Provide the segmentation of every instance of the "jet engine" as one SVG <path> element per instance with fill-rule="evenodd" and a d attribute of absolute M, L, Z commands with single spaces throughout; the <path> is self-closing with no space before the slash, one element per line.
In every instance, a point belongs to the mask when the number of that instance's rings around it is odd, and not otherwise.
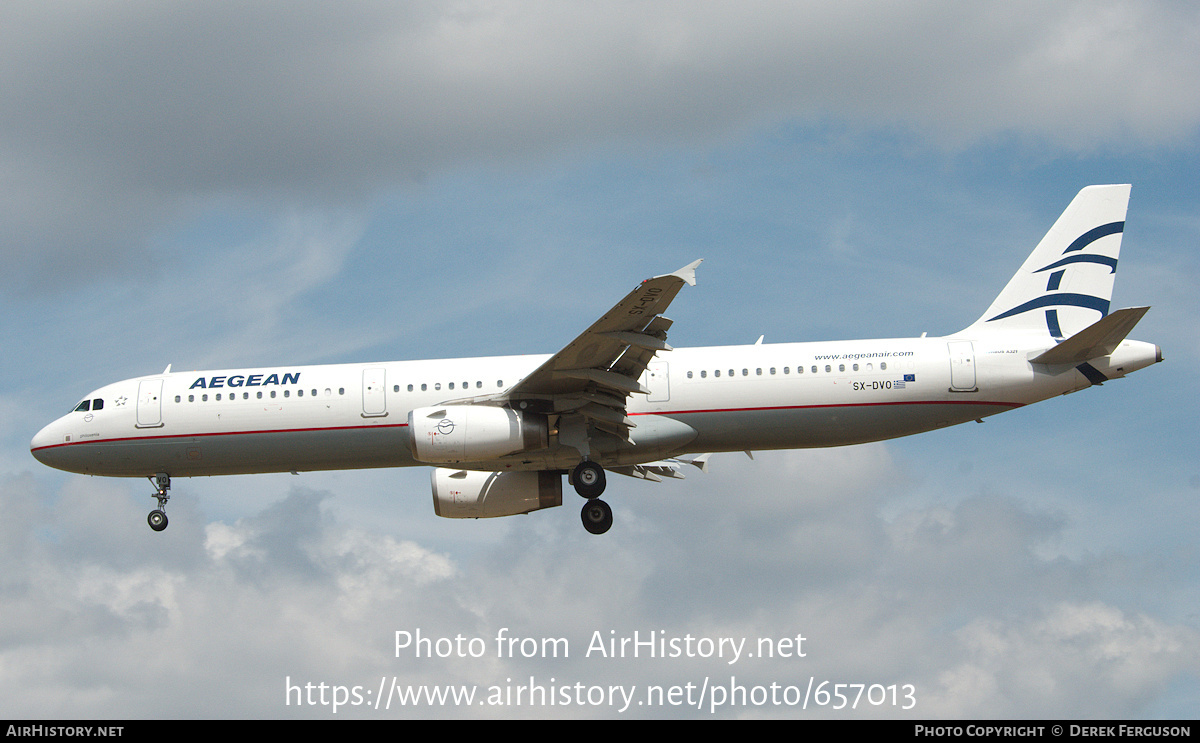
<path fill-rule="evenodd" d="M 482 518 L 514 515 L 562 505 L 562 475 L 556 472 L 528 471 L 483 472 L 436 468 L 431 477 L 435 514 L 449 518 Z"/>
<path fill-rule="evenodd" d="M 443 464 L 486 461 L 517 452 L 541 449 L 548 446 L 548 427 L 545 417 L 506 408 L 481 405 L 459 405 L 413 409 L 408 418 L 411 451 L 415 459 L 422 462 Z"/>

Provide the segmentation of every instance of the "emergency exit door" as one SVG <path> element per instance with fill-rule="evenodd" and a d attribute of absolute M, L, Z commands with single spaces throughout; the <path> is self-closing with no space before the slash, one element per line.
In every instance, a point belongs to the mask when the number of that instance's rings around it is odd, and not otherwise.
<path fill-rule="evenodd" d="M 386 404 L 386 372 L 384 367 L 370 367 L 363 370 L 362 389 L 363 417 L 379 417 L 387 415 Z"/>

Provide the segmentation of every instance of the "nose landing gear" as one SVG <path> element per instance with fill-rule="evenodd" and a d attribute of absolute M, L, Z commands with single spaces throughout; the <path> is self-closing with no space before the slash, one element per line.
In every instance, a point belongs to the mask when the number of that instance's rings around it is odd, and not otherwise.
<path fill-rule="evenodd" d="M 148 478 L 156 488 L 156 492 L 154 496 L 158 502 L 158 508 L 150 512 L 147 517 L 147 523 L 155 532 L 160 532 L 167 528 L 168 520 L 165 511 L 166 504 L 169 499 L 170 479 L 168 473 L 159 473 Z"/>

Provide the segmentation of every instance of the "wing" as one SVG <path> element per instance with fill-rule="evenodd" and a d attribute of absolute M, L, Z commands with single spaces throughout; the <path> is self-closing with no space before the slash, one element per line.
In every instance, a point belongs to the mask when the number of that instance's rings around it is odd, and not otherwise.
<path fill-rule="evenodd" d="M 697 467 L 704 472 L 708 471 L 707 461 L 712 453 L 706 453 L 692 459 L 684 459 L 674 458 L 641 464 L 613 467 L 611 471 L 637 478 L 660 482 L 663 477 L 678 479 L 686 479 L 682 471 L 683 465 L 687 464 Z"/>
<path fill-rule="evenodd" d="M 534 404 L 547 412 L 577 414 L 596 427 L 628 440 L 628 431 L 634 425 L 625 415 L 629 394 L 648 393 L 638 381 L 657 352 L 672 350 L 665 341 L 671 321 L 662 315 L 684 284 L 695 285 L 695 269 L 702 261 L 698 260 L 673 273 L 647 279 L 574 340 L 514 386 L 487 401 L 493 404 Z"/>

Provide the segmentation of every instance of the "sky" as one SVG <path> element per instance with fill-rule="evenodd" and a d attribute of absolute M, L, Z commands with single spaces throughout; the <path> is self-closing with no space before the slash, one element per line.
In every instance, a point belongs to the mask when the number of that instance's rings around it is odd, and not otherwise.
<path fill-rule="evenodd" d="M 0 339 L 0 718 L 875 718 L 1191 718 L 1200 704 L 1197 380 L 1200 258 L 1200 8 L 1177 2 L 478 2 L 12 2 L 0 6 Z M 1069 397 L 918 437 L 836 449 L 713 455 L 708 471 L 659 485 L 611 475 L 606 493 L 616 525 L 599 539 L 582 531 L 576 502 L 523 517 L 456 521 L 433 515 L 427 468 L 175 479 L 165 533 L 146 527 L 153 489 L 145 480 L 81 477 L 44 468 L 27 452 L 32 434 L 100 385 L 157 371 L 556 352 L 642 279 L 706 259 L 670 309 L 674 347 L 950 334 L 974 322 L 1079 189 L 1094 183 L 1133 183 L 1113 306 L 1153 306 L 1132 336 L 1161 345 L 1166 362 Z M 472 703 L 374 704 L 390 688 L 474 688 Z M 679 653 L 613 657 L 600 646 L 636 638 Z"/>

